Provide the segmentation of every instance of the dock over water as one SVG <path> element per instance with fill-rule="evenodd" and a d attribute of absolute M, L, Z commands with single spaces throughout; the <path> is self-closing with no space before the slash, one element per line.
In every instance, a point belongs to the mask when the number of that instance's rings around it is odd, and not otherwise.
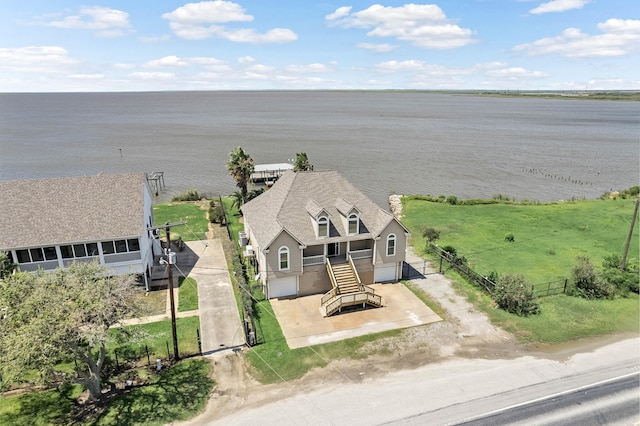
<path fill-rule="evenodd" d="M 273 184 L 285 171 L 293 169 L 293 164 L 289 163 L 276 163 L 270 164 L 255 165 L 254 171 L 251 175 L 251 181 L 254 183 L 261 183 L 269 186 Z"/>

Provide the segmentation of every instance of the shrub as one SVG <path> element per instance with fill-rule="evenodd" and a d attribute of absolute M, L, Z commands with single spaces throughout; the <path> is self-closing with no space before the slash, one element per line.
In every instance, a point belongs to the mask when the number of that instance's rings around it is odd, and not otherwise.
<path fill-rule="evenodd" d="M 585 256 L 578 256 L 576 265 L 572 269 L 572 282 L 573 288 L 569 290 L 571 294 L 577 295 L 589 299 L 612 298 L 615 294 L 615 289 L 613 285 L 598 275 L 589 257 Z"/>
<path fill-rule="evenodd" d="M 511 243 L 515 242 L 515 238 L 513 234 L 511 233 L 510 233 L 506 235 L 504 239 L 506 242 L 510 242 Z"/>
<path fill-rule="evenodd" d="M 602 278 L 604 280 L 614 287 L 618 294 L 625 297 L 629 292 L 639 293 L 640 277 L 637 270 L 633 265 L 627 268 L 623 271 L 620 269 L 622 261 L 621 257 L 617 254 L 613 254 L 608 256 L 604 256 L 602 266 L 603 267 Z"/>
<path fill-rule="evenodd" d="M 531 285 L 527 283 L 523 275 L 510 274 L 506 274 L 500 278 L 493 294 L 493 297 L 498 307 L 508 312 L 521 316 L 525 316 L 538 314 L 540 310 L 539 305 L 536 300 L 532 290 Z"/>
<path fill-rule="evenodd" d="M 202 198 L 201 197 L 197 190 L 193 189 L 177 195 L 172 198 L 171 200 L 172 202 L 181 201 L 198 201 Z"/>
<path fill-rule="evenodd" d="M 224 206 L 220 203 L 216 203 L 212 200 L 208 211 L 210 223 L 219 223 L 222 225 L 224 224 L 226 219 L 224 210 Z"/>
<path fill-rule="evenodd" d="M 448 196 L 446 202 L 451 205 L 456 205 L 458 202 L 458 200 L 456 196 L 452 195 Z"/>
<path fill-rule="evenodd" d="M 449 254 L 455 256 L 457 253 L 457 251 L 454 246 L 446 245 L 441 248 L 443 251 Z"/>
<path fill-rule="evenodd" d="M 440 231 L 436 230 L 437 229 L 430 227 L 426 227 L 428 228 L 424 228 L 422 232 L 422 236 L 430 243 L 440 238 Z"/>

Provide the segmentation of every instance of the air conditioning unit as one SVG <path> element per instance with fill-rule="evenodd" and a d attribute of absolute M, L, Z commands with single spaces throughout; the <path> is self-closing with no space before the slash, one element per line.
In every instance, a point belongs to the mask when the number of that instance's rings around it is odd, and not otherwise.
<path fill-rule="evenodd" d="M 246 246 L 248 242 L 248 238 L 246 232 L 239 231 L 239 243 L 241 247 L 242 247 Z"/>
<path fill-rule="evenodd" d="M 251 245 L 247 245 L 245 250 L 244 255 L 246 257 L 253 257 L 254 255 L 253 247 Z"/>

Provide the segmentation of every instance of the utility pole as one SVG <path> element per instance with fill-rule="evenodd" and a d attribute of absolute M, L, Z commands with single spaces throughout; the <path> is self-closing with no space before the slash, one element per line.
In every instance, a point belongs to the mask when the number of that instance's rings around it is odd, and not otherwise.
<path fill-rule="evenodd" d="M 175 262 L 175 253 L 171 253 L 170 227 L 186 224 L 186 222 L 172 223 L 171 224 L 167 222 L 165 225 L 147 228 L 150 230 L 165 229 L 166 234 L 167 246 L 165 253 L 167 257 L 168 279 L 168 287 L 170 303 L 171 317 L 171 323 L 173 343 L 174 361 L 178 361 L 179 359 L 178 343 L 176 325 L 175 301 L 174 296 L 173 275 L 172 266 Z"/>
<path fill-rule="evenodd" d="M 626 260 L 633 232 L 634 227 L 638 213 L 638 210 L 640 202 L 640 197 L 636 201 L 632 220 L 628 236 L 626 242 L 624 250 L 623 256 L 620 267 L 621 271 L 624 271 L 626 266 Z"/>

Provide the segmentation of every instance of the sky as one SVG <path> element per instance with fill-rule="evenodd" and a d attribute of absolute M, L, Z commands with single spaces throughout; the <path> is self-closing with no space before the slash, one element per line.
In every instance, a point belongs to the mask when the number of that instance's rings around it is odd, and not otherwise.
<path fill-rule="evenodd" d="M 0 0 L 0 92 L 79 92 L 209 90 L 384 90 L 640 90 L 640 3 L 635 0 L 442 0 L 432 3 L 392 1 L 321 0 L 222 0 L 195 2 L 167 0 Z"/>

